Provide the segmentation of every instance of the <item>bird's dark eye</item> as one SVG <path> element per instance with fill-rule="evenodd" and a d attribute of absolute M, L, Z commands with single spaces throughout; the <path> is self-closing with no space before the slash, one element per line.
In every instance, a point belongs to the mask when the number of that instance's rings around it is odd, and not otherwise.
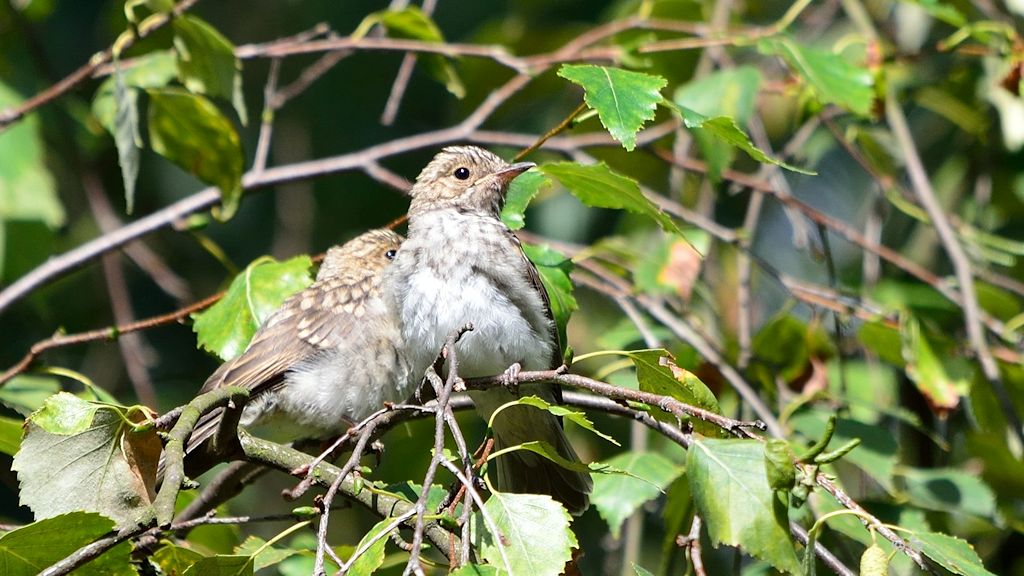
<path fill-rule="evenodd" d="M 455 170 L 454 175 L 457 178 L 461 180 L 465 180 L 469 178 L 470 172 L 468 168 L 460 167 Z"/>
<path fill-rule="evenodd" d="M 394 249 L 390 249 L 392 250 L 388 250 L 385 254 L 385 257 L 389 260 L 393 260 L 398 252 Z"/>

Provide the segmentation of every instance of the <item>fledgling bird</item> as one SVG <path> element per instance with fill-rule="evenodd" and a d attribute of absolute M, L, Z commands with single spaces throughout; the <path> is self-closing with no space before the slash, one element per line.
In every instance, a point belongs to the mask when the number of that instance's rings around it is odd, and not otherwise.
<path fill-rule="evenodd" d="M 413 384 L 395 311 L 383 297 L 381 288 L 383 273 L 395 257 L 403 238 L 388 229 L 370 231 L 328 251 L 313 284 L 289 298 L 261 325 L 243 354 L 225 363 L 208 378 L 200 393 L 226 386 L 238 386 L 250 389 L 250 398 L 242 412 L 240 424 L 249 430 L 256 426 L 256 435 L 276 441 L 326 438 L 342 433 L 388 402 L 404 401 L 412 392 Z M 185 449 L 188 454 L 216 433 L 223 411 L 218 409 L 200 419 Z"/>
<path fill-rule="evenodd" d="M 498 218 L 510 181 L 534 165 L 530 163 L 509 164 L 486 150 L 470 146 L 444 148 L 422 171 L 411 190 L 412 199 L 408 213 L 408 237 L 385 274 L 385 292 L 396 302 L 413 377 L 418 380 L 436 358 L 448 335 L 470 321 L 475 329 L 464 335 L 457 345 L 460 378 L 489 376 L 520 368 L 530 370 L 555 368 L 561 364 L 560 346 L 547 295 L 533 264 L 527 259 L 517 238 Z M 498 458 L 495 479 L 498 490 L 547 494 L 562 502 L 571 513 L 580 514 L 588 507 L 592 481 L 589 474 L 570 471 L 534 453 L 518 450 Z M 501 412 L 494 423 L 495 451 L 529 441 L 543 440 L 555 447 L 560 455 L 571 461 L 579 460 L 554 415 L 531 407 L 515 406 Z M 507 388 L 469 392 L 480 415 L 487 420 L 498 407 L 516 398 Z M 554 386 L 528 383 L 520 391 L 522 395 L 536 395 L 554 404 L 560 393 Z"/>

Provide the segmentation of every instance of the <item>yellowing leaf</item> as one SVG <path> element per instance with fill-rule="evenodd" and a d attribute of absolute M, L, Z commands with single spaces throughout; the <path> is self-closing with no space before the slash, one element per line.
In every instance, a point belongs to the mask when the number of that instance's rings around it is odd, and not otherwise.
<path fill-rule="evenodd" d="M 71 394 L 62 392 L 50 398 L 43 407 L 29 418 L 25 435 L 12 467 L 17 473 L 20 484 L 20 502 L 32 509 L 37 518 L 45 518 L 80 510 L 102 513 L 116 521 L 122 527 L 145 521 L 153 515 L 151 504 L 155 495 L 156 472 L 161 446 L 155 430 L 136 431 L 131 423 L 142 420 L 144 414 L 136 409 L 85 401 Z"/>

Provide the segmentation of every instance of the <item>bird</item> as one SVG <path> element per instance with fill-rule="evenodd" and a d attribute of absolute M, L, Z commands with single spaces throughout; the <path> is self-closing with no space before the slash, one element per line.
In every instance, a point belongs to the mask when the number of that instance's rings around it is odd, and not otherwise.
<path fill-rule="evenodd" d="M 227 386 L 239 386 L 251 392 L 240 418 L 240 425 L 264 439 L 287 442 L 303 439 L 324 439 L 336 436 L 381 408 L 385 402 L 403 401 L 412 394 L 409 366 L 396 314 L 381 290 L 383 271 L 391 264 L 404 238 L 388 229 L 375 229 L 328 250 L 313 284 L 286 299 L 261 325 L 242 354 L 222 364 L 206 381 L 199 394 Z M 216 409 L 199 420 L 185 447 L 189 455 L 216 433 L 224 410 Z"/>
<path fill-rule="evenodd" d="M 417 380 L 432 366 L 449 335 L 470 322 L 474 329 L 464 334 L 456 346 L 460 378 L 505 375 L 512 383 L 519 370 L 553 369 L 561 365 L 561 346 L 547 295 L 535 266 L 527 259 L 517 237 L 499 218 L 510 181 L 535 165 L 531 163 L 510 164 L 485 149 L 471 146 L 450 146 L 440 151 L 422 170 L 411 189 L 407 237 L 384 276 L 384 291 L 396 307 L 413 377 Z M 515 450 L 496 458 L 495 488 L 500 491 L 551 495 L 576 516 L 588 508 L 592 482 L 589 473 L 570 470 L 527 450 Z M 547 411 L 525 406 L 513 406 L 500 412 L 492 425 L 496 451 L 535 440 L 548 442 L 565 459 L 579 463 L 578 456 L 566 438 L 559 419 Z M 469 392 L 478 413 L 488 422 L 496 409 L 516 398 L 512 390 L 504 387 Z M 552 384 L 525 384 L 518 389 L 520 395 L 536 395 L 553 404 L 560 400 L 560 390 Z"/>

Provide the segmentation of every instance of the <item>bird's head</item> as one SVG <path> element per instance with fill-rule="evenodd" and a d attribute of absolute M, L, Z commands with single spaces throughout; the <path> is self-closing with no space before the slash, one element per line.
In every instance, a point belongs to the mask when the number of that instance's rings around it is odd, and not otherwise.
<path fill-rule="evenodd" d="M 374 229 L 358 236 L 340 246 L 336 246 L 329 249 L 322 263 L 317 276 L 318 279 L 343 275 L 347 271 L 357 271 L 362 274 L 376 274 L 385 268 L 394 258 L 403 240 L 402 236 L 388 229 Z"/>
<path fill-rule="evenodd" d="M 491 152 L 474 146 L 454 146 L 443 148 L 420 173 L 411 191 L 412 199 L 409 212 L 411 217 L 419 213 L 447 208 L 498 215 L 503 205 L 510 182 L 517 176 L 536 165 L 529 162 L 510 164 Z"/>

